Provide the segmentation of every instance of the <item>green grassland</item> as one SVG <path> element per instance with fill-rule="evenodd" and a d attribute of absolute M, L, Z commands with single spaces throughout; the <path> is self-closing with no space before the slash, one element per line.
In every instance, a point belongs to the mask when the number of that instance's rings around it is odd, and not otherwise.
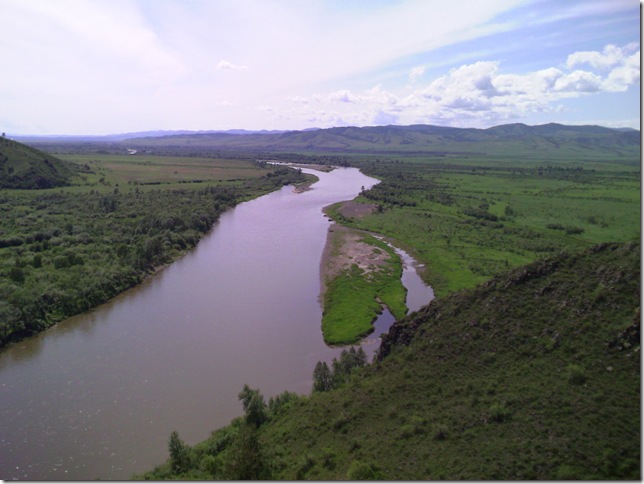
<path fill-rule="evenodd" d="M 363 194 L 357 201 L 374 204 L 378 209 L 366 217 L 339 221 L 350 226 L 382 234 L 392 238 L 428 268 L 422 275 L 439 296 L 483 282 L 499 272 L 566 249 L 581 249 L 602 241 L 628 241 L 640 236 L 640 168 L 628 162 L 606 164 L 594 163 L 588 166 L 574 162 L 543 163 L 471 159 L 465 158 L 452 165 L 434 160 L 390 161 L 353 161 L 367 173 L 380 178 L 382 182 Z"/>
<path fill-rule="evenodd" d="M 510 271 L 472 289 L 463 290 L 435 300 L 431 305 L 395 324 L 384 338 L 378 360 L 367 367 L 354 366 L 340 385 L 304 397 L 284 392 L 266 402 L 257 390 L 249 401 L 247 388 L 240 394 L 245 414 L 192 448 L 177 438 L 169 440 L 170 459 L 138 479 L 221 479 L 350 480 L 371 479 L 394 480 L 640 480 L 641 436 L 640 403 L 640 245 L 635 243 L 601 244 L 575 253 L 564 253 Z M 334 376 L 343 365 L 333 362 Z M 325 375 L 316 368 L 315 381 Z"/>
<path fill-rule="evenodd" d="M 240 202 L 269 192 L 289 183 L 301 183 L 309 179 L 295 170 L 227 160 L 195 160 L 185 157 L 187 168 L 181 172 L 181 158 L 153 158 L 140 161 L 133 157 L 83 155 L 71 157 L 82 174 L 72 186 L 45 190 L 3 190 L 0 194 L 0 346 L 38 332 L 65 318 L 92 308 L 139 282 L 158 268 L 173 261 L 194 246 L 224 211 Z M 209 162 L 209 180 L 191 178 L 204 175 Z"/>
<path fill-rule="evenodd" d="M 208 157 L 166 156 L 142 154 L 126 155 L 93 153 L 95 154 L 60 154 L 61 159 L 74 162 L 82 166 L 87 166 L 94 176 L 85 175 L 84 184 L 102 184 L 108 183 L 112 185 L 121 185 L 128 184 L 135 185 L 179 183 L 191 182 L 196 183 L 218 181 L 228 181 L 260 177 L 266 174 L 265 170 L 259 170 L 257 163 L 247 160 Z"/>

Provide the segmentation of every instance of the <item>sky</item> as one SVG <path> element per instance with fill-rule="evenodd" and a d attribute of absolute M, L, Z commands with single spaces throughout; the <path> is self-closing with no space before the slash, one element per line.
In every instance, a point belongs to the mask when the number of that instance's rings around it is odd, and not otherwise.
<path fill-rule="evenodd" d="M 544 124 L 550 122 L 640 128 L 640 2 L 636 0 L 37 0 L 0 0 L 0 130 L 10 135 L 100 135 L 152 130 L 298 130 L 315 127 L 429 124 L 445 126 L 485 128 L 507 123 Z"/>

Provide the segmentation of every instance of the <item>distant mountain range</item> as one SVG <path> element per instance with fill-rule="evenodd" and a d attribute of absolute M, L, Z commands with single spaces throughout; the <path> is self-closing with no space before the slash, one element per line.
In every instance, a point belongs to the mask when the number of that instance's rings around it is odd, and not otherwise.
<path fill-rule="evenodd" d="M 458 155 L 545 157 L 553 156 L 560 157 L 588 158 L 639 157 L 641 142 L 640 132 L 632 129 L 614 129 L 597 126 L 572 126 L 553 123 L 533 126 L 518 123 L 497 126 L 485 129 L 445 127 L 429 125 L 359 127 L 341 127 L 303 131 L 243 133 L 225 132 L 176 134 L 152 137 L 136 137 L 124 140 L 131 147 L 179 147 L 186 146 L 241 150 L 326 152 L 364 152 L 390 154 L 401 153 L 414 153 L 443 156 Z"/>
<path fill-rule="evenodd" d="M 641 131 L 628 128 L 615 129 L 598 126 L 575 126 L 552 123 L 533 126 L 517 123 L 497 126 L 485 129 L 444 127 L 429 125 L 354 127 L 316 128 L 299 131 L 252 131 L 240 129 L 221 131 L 151 131 L 92 137 L 73 136 L 29 137 L 16 137 L 22 141 L 30 143 L 57 143 L 88 142 L 121 143 L 126 148 L 142 149 L 183 148 L 277 152 L 318 152 L 389 154 L 416 154 L 428 156 L 453 156 L 458 155 L 503 157 L 587 159 L 639 158 L 641 149 Z"/>

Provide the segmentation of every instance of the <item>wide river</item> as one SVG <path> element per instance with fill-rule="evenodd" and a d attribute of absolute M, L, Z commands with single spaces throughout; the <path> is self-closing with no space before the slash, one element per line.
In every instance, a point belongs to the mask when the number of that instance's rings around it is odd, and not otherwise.
<path fill-rule="evenodd" d="M 153 277 L 93 311 L 65 320 L 46 332 L 0 351 L 0 479 L 57 480 L 127 479 L 133 474 L 149 470 L 167 458 L 167 440 L 174 429 L 190 445 L 199 441 L 243 412 L 237 396 L 244 384 L 260 389 L 267 399 L 285 390 L 306 394 L 311 391 L 313 366 L 319 361 L 331 361 L 341 350 L 325 346 L 321 336 L 320 261 L 330 221 L 321 213 L 325 205 L 354 198 L 362 188 L 378 183 L 351 167 L 326 173 L 305 169 L 319 178 L 309 191 L 296 194 L 291 186 L 239 205 L 225 214 L 195 249 Z M 404 253 L 406 266 L 403 282 L 408 289 L 410 310 L 417 310 L 434 296 L 422 282 Z M 386 310 L 376 323 L 377 331 L 363 343 L 371 355 L 378 344 L 377 334 L 387 330 L 393 319 Z"/>

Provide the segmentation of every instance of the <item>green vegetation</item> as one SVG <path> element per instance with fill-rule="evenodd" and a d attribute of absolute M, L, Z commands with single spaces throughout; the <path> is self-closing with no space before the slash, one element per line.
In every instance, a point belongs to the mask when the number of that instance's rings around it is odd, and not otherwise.
<path fill-rule="evenodd" d="M 259 391 L 244 388 L 239 399 L 255 402 L 264 417 L 260 421 L 252 417 L 251 405 L 244 404 L 245 414 L 187 451 L 190 467 L 175 470 L 172 446 L 169 461 L 139 479 L 219 479 L 244 478 L 318 480 L 357 479 L 419 480 L 551 480 L 578 479 L 591 480 L 640 479 L 640 244 L 601 244 L 576 253 L 564 253 L 499 275 L 484 284 L 436 300 L 421 311 L 396 323 L 385 339 L 377 362 L 363 367 L 356 352 L 345 351 L 340 360 L 355 362 L 339 384 L 329 368 L 320 362 L 315 372 L 316 391 L 307 397 L 288 394 L 279 406 L 266 405 Z"/>
<path fill-rule="evenodd" d="M 335 219 L 340 223 L 388 236 L 427 267 L 423 276 L 439 296 L 480 283 L 505 270 L 568 249 L 582 249 L 603 241 L 627 241 L 640 236 L 640 168 L 629 164 L 584 163 L 563 161 L 544 164 L 535 162 L 462 159 L 457 163 L 422 158 L 405 160 L 356 160 L 352 162 L 368 174 L 378 177 L 383 181 L 361 195 L 357 201 L 373 204 L 374 209 L 370 215 L 352 219 Z"/>
<path fill-rule="evenodd" d="M 327 344 L 352 344 L 373 330 L 372 323 L 382 311 L 382 305 L 386 305 L 397 319 L 403 318 L 407 311 L 405 303 L 406 291 L 401 282 L 402 266 L 399 258 L 390 246 L 370 235 L 364 233 L 361 237 L 361 243 L 371 246 L 377 251 L 387 257 L 381 264 L 362 268 L 355 263 L 327 281 L 323 304 L 322 329 L 324 340 Z"/>
<path fill-rule="evenodd" d="M 194 246 L 224 211 L 240 202 L 266 193 L 289 183 L 303 182 L 307 179 L 298 171 L 287 168 L 255 168 L 247 179 L 217 183 L 168 184 L 112 186 L 110 179 L 118 179 L 131 171 L 129 165 L 117 172 L 99 165 L 90 176 L 103 178 L 102 172 L 109 174 L 99 183 L 88 180 L 87 185 L 58 190 L 3 191 L 0 196 L 0 346 L 41 331 L 58 321 L 92 308 L 140 282 L 158 268 L 171 262 Z M 171 175 L 169 168 L 160 174 L 161 179 Z"/>
<path fill-rule="evenodd" d="M 56 157 L 18 142 L 6 138 L 3 135 L 0 139 L 0 188 L 39 189 L 69 185 L 79 169 L 76 165 L 62 161 Z"/>
<path fill-rule="evenodd" d="M 98 186 L 122 186 L 126 184 L 140 186 L 153 185 L 151 186 L 174 184 L 177 188 L 186 183 L 202 183 L 206 181 L 236 181 L 259 177 L 266 175 L 266 170 L 258 170 L 260 164 L 246 159 L 238 159 L 217 157 L 176 155 L 168 156 L 152 155 L 143 153 L 131 155 L 98 153 L 62 154 L 59 156 L 64 160 L 73 162 L 83 167 L 86 172 L 83 177 L 83 185 Z"/>

